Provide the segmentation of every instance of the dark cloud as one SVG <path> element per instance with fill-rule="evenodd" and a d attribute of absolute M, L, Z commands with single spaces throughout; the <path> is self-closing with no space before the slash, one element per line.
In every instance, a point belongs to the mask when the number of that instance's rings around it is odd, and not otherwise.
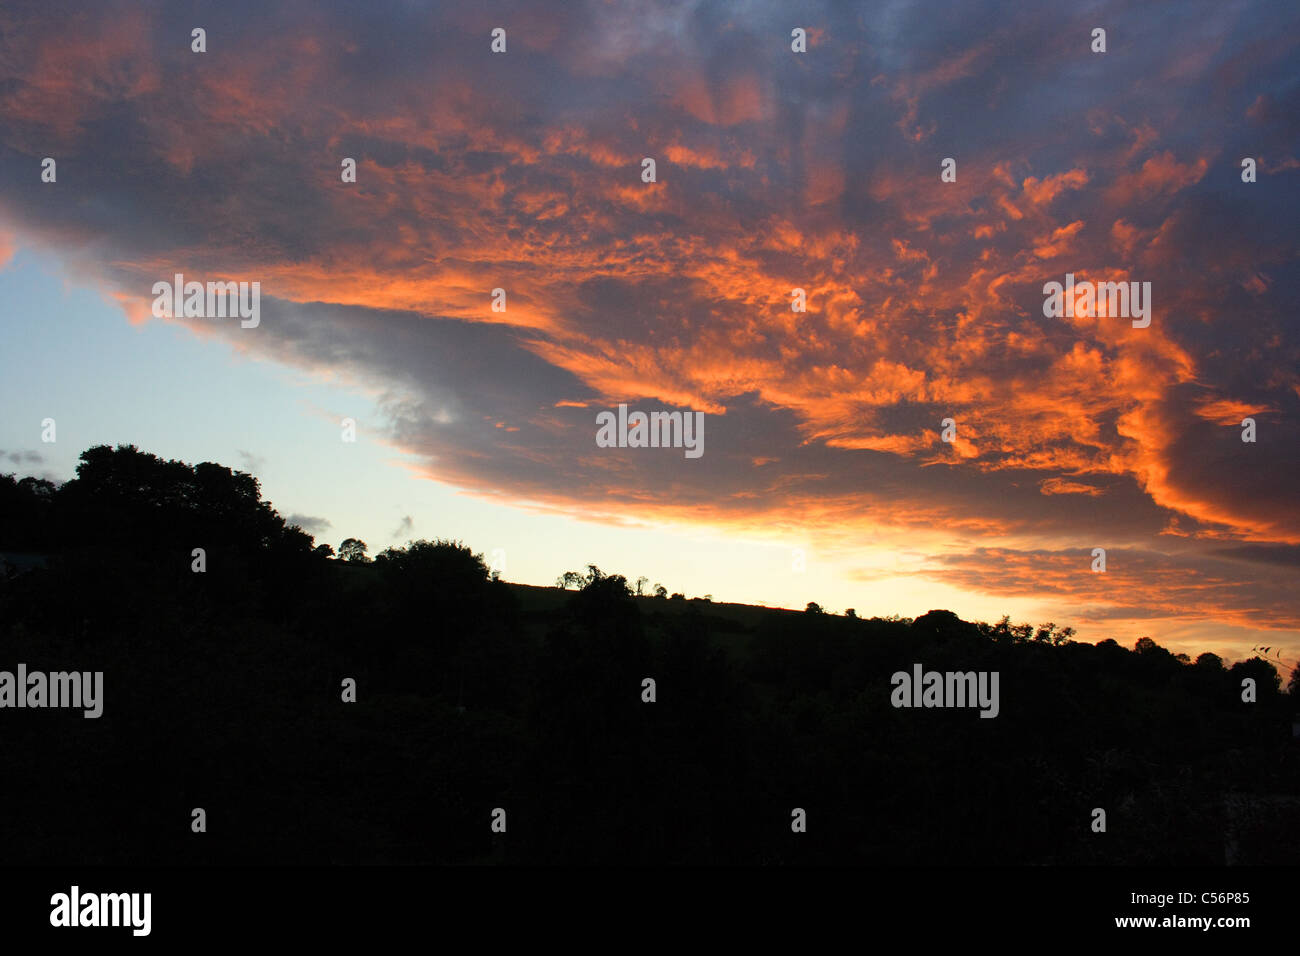
<path fill-rule="evenodd" d="M 295 525 L 315 537 L 319 537 L 332 527 L 331 522 L 324 518 L 293 513 L 286 517 L 286 523 L 291 526 Z"/>
<path fill-rule="evenodd" d="M 45 462 L 44 456 L 38 452 L 30 450 L 18 451 L 7 451 L 0 449 L 0 458 L 4 459 L 17 466 L 28 464 L 40 464 Z"/>

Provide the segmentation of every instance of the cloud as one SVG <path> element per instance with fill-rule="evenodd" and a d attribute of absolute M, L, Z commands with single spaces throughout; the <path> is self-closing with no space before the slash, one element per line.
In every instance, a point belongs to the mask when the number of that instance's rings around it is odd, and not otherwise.
<path fill-rule="evenodd" d="M 291 526 L 296 525 L 314 537 L 322 536 L 332 526 L 330 521 L 324 518 L 293 513 L 286 517 L 286 523 Z"/>
<path fill-rule="evenodd" d="M 1042 480 L 1040 484 L 1040 490 L 1043 495 L 1081 494 L 1095 497 L 1105 494 L 1104 489 L 1089 484 L 1071 481 L 1058 477 Z"/>
<path fill-rule="evenodd" d="M 16 451 L 7 451 L 0 449 L 0 457 L 7 460 L 14 465 L 33 464 L 41 464 L 46 461 L 45 457 L 40 453 L 32 450 Z"/>
<path fill-rule="evenodd" d="M 241 449 L 237 451 L 243 470 L 251 474 L 256 475 L 263 471 L 267 460 L 263 457 Z"/>
<path fill-rule="evenodd" d="M 1038 597 L 1055 594 L 1077 609 L 1076 619 L 1083 625 L 1154 618 L 1200 620 L 1209 604 L 1226 624 L 1289 631 L 1295 630 L 1294 608 L 1282 590 L 1284 581 L 1295 572 L 1293 563 L 1265 561 L 1245 572 L 1232 560 L 1237 554 L 1202 555 L 1191 552 L 1160 552 L 1144 550 L 1107 549 L 1105 572 L 1092 572 L 1092 549 L 1018 551 L 1013 549 L 981 548 L 969 553 L 945 555 L 934 560 L 915 575 L 999 595 Z"/>
<path fill-rule="evenodd" d="M 1035 204 L 1040 205 L 1049 203 L 1067 189 L 1078 190 L 1088 183 L 1089 178 L 1086 170 L 1079 168 L 1041 179 L 1034 177 L 1027 177 L 1023 183 L 1024 194 Z"/>
<path fill-rule="evenodd" d="M 390 538 L 402 540 L 412 532 L 414 525 L 412 517 L 408 515 L 403 517 L 394 531 L 390 533 Z"/>
<path fill-rule="evenodd" d="M 1293 255 L 1295 109 L 1287 15 L 1267 3 L 1197 9 L 1220 29 L 1209 44 L 1198 21 L 1121 4 L 1143 59 L 1087 55 L 1088 16 L 1050 7 L 1005 18 L 992 3 L 963 5 L 941 26 L 923 4 L 897 3 L 875 18 L 829 2 L 808 7 L 809 53 L 791 54 L 784 7 L 762 2 L 740 19 L 707 4 L 571 4 L 542 15 L 523 1 L 483 11 L 381 2 L 364 19 L 320 4 L 225 4 L 211 12 L 208 55 L 188 52 L 189 13 L 110 2 L 65 18 L 18 0 L 0 22 L 0 233 L 58 252 L 144 323 L 153 282 L 174 275 L 262 282 L 262 325 L 174 320 L 251 356 L 341 374 L 382 390 L 390 442 L 420 458 L 423 475 L 497 500 L 584 516 L 779 529 L 875 541 L 910 540 L 934 530 L 1027 554 L 1089 536 L 1157 556 L 1175 540 L 1203 574 L 1227 583 L 1232 569 L 1212 549 L 1300 545 L 1300 514 L 1291 485 L 1300 454 L 1300 343 L 1293 319 L 1300 269 Z M 673 449 L 598 450 L 594 415 L 618 405 L 704 410 L 707 452 L 692 462 Z M 1069 272 L 1082 280 L 1152 282 L 1154 319 L 1146 330 L 1117 317 L 1044 318 L 1042 285 Z M 1225 584 L 1191 589 L 1160 573 L 1129 603 L 1237 618 L 1243 611 Z M 1267 181 L 1240 184 L 1239 157 L 1268 154 Z M 1300 619 L 1295 597 L 1263 604 L 1270 626 Z M 1245 444 L 1229 419 L 1249 408 L 1260 421 L 1258 442 Z M 508 55 L 488 55 L 485 39 L 498 20 L 511 23 Z M 32 173 L 51 150 L 61 156 L 57 189 Z M 1045 573 L 1044 588 L 1069 602 L 1085 598 Z M 957 158 L 957 182 L 940 182 L 939 159 Z M 357 159 L 357 183 L 340 182 L 342 157 Z M 659 182 L 640 182 L 644 156 L 656 158 Z M 938 440 L 943 419 L 956 420 L 957 441 Z M 808 311 L 791 311 L 792 289 L 806 290 Z M 506 312 L 491 310 L 492 289 L 507 290 Z M 962 586 L 1004 594 L 972 574 Z M 262 471 L 264 459 L 240 451 L 247 470 Z"/>

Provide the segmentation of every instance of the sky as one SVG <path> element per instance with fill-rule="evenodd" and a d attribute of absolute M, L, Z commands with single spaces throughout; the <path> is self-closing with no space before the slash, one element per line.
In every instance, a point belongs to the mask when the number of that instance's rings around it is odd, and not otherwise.
<path fill-rule="evenodd" d="M 693 597 L 884 616 L 946 608 L 974 620 L 1052 621 L 1091 641 L 1151 636 L 1171 650 L 1241 659 L 1263 644 L 1288 672 L 1300 656 L 1300 510 L 1296 502 L 1300 271 L 1300 7 L 1268 2 L 965 4 L 746 2 L 72 3 L 14 0 L 0 14 L 0 470 L 67 480 L 87 446 L 127 443 L 166 458 L 219 462 L 254 474 L 279 513 L 327 543 L 360 536 L 373 552 L 420 537 L 463 539 L 512 580 L 541 585 L 589 563 Z M 599 446 L 597 415 L 619 407 L 704 413 L 703 450 Z M 154 283 L 186 280 L 260 283 L 260 320 L 153 315 Z M 1047 315 L 1044 285 L 1076 281 L 1150 283 L 1150 325 L 1123 315 Z"/>

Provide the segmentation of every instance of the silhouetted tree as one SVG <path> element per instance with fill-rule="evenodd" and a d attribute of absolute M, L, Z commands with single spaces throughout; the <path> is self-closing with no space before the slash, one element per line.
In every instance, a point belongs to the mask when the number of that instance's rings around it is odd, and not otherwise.
<path fill-rule="evenodd" d="M 354 538 L 347 538 L 340 544 L 339 553 L 340 558 L 346 562 L 365 563 L 369 561 L 367 554 L 368 547 L 364 541 Z"/>
<path fill-rule="evenodd" d="M 1271 662 L 1259 657 L 1254 657 L 1247 660 L 1236 663 L 1229 670 L 1230 675 L 1239 685 L 1242 678 L 1249 677 L 1255 679 L 1259 702 L 1269 700 L 1279 695 L 1283 679 Z"/>
<path fill-rule="evenodd" d="M 1202 668 L 1212 671 L 1222 671 L 1224 667 L 1222 658 L 1211 652 L 1204 652 L 1197 657 L 1195 661 L 1195 667 Z"/>

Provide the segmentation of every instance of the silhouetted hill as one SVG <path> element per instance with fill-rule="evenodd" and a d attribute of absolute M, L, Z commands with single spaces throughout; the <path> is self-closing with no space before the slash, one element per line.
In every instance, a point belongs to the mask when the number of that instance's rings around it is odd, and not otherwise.
<path fill-rule="evenodd" d="M 24 785 L 0 788 L 0 846 L 8 863 L 430 862 L 727 863 L 1158 863 L 1287 862 L 1300 834 L 1300 749 L 1289 732 L 1294 700 L 1262 659 L 1226 666 L 1211 654 L 1188 663 L 1146 639 L 1135 648 L 1077 643 L 1055 628 L 967 622 L 944 610 L 909 619 L 869 619 L 632 595 L 624 577 L 593 571 L 578 591 L 495 582 L 480 556 L 457 541 L 419 541 L 366 559 L 360 546 L 340 561 L 262 502 L 256 480 L 218 465 L 164 462 L 129 447 L 89 449 L 76 478 L 61 487 L 0 477 L 0 551 L 47 558 L 10 569 L 0 587 L 0 671 L 103 671 L 102 717 L 43 708 L 0 708 L 0 764 Z M 897 707 L 897 679 L 921 671 L 998 675 L 996 717 L 973 706 Z M 507 833 L 491 831 L 493 809 L 507 811 Z M 207 832 L 191 831 L 193 809 L 206 811 Z M 1243 678 L 1257 682 L 1257 701 L 1242 701 Z M 1106 810 L 1106 833 L 1093 832 L 1094 809 Z M 806 833 L 791 829 L 796 809 L 806 814 Z"/>

